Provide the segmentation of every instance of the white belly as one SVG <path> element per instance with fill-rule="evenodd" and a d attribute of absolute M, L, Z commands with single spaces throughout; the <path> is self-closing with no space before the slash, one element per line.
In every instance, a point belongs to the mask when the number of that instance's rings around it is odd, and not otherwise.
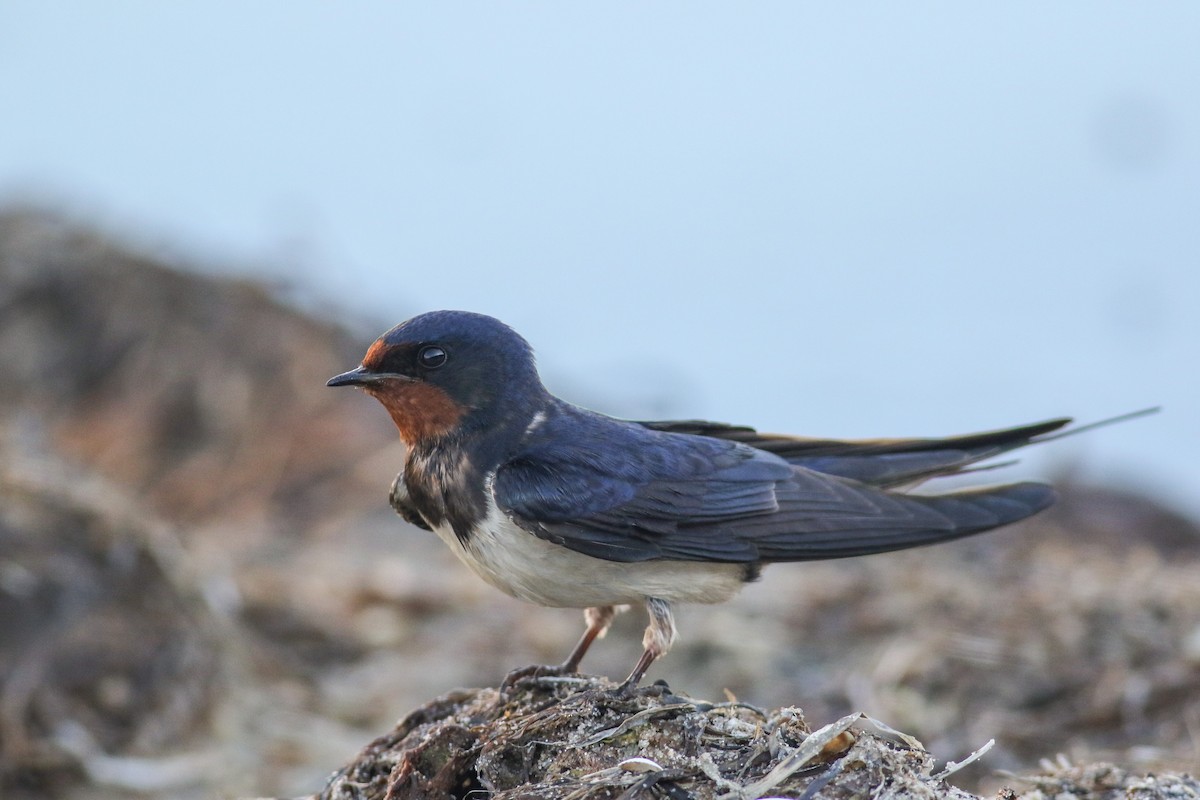
<path fill-rule="evenodd" d="M 595 558 L 543 540 L 523 530 L 492 504 L 486 520 L 464 547 L 447 524 L 434 530 L 465 564 L 488 583 L 510 595 L 542 606 L 575 608 L 642 603 L 650 596 L 670 602 L 713 603 L 725 601 L 735 594 L 743 584 L 744 569 L 741 565 L 698 562 L 664 561 L 621 563 Z"/>

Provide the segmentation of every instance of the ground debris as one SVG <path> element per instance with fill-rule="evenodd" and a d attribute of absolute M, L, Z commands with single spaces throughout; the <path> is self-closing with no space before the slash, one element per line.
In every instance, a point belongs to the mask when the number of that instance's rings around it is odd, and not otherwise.
<path fill-rule="evenodd" d="M 1136 774 L 1109 763 L 1099 762 L 1077 766 L 1066 763 L 1045 765 L 1044 773 L 1013 779 L 1027 787 L 1019 791 L 1010 789 L 1000 792 L 1000 800 L 1074 800 L 1078 798 L 1092 798 L 1096 800 L 1180 800 L 1200 798 L 1200 780 L 1187 774 Z"/>
<path fill-rule="evenodd" d="M 936 761 L 916 740 L 864 715 L 854 713 L 812 732 L 798 708 L 767 711 L 737 702 L 712 703 L 677 695 L 662 683 L 625 693 L 603 677 L 525 678 L 510 689 L 463 689 L 436 699 L 410 713 L 392 731 L 371 743 L 309 800 L 402 800 L 406 798 L 604 800 L 733 800 L 839 798 L 980 800 L 945 780 L 960 764 L 935 773 Z M 1184 773 L 1137 774 L 1103 762 L 1074 767 L 1061 756 L 1058 762 L 1043 762 L 1041 774 L 1010 777 L 1011 784 L 998 791 L 996 800 L 1178 800 L 1200 798 L 1200 781 Z"/>
<path fill-rule="evenodd" d="M 392 732 L 371 743 L 312 800 L 397 800 L 401 798 L 571 798 L 688 798 L 692 800 L 753 800 L 764 797 L 881 798 L 933 797 L 970 798 L 968 794 L 932 776 L 935 760 L 915 743 L 873 731 L 881 726 L 855 713 L 813 732 L 795 707 L 767 712 L 742 703 L 712 703 L 679 696 L 660 683 L 627 694 L 603 678 L 524 679 L 505 692 L 492 689 L 464 690 L 435 700 L 405 717 Z"/>

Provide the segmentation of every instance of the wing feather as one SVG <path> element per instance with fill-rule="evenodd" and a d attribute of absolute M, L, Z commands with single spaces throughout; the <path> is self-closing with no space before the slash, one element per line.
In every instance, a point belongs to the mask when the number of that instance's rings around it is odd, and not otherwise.
<path fill-rule="evenodd" d="M 1060 418 L 1022 426 L 953 437 L 861 440 L 843 440 L 797 437 L 757 432 L 755 428 L 697 420 L 665 421 L 645 421 L 638 423 L 652 430 L 689 434 L 739 442 L 777 455 L 794 465 L 883 487 L 890 487 L 959 472 L 982 460 L 1046 439 L 1071 422 L 1070 418 Z"/>
<path fill-rule="evenodd" d="M 586 427 L 576 426 L 573 437 L 551 436 L 500 466 L 491 487 L 498 507 L 531 534 L 594 557 L 623 563 L 658 559 L 744 563 L 832 558 L 911 547 L 979 532 L 1028 516 L 1053 502 L 1053 491 L 1040 484 L 1019 484 L 934 496 L 907 495 L 788 463 L 778 455 L 732 440 L 650 430 L 630 424 L 603 428 L 590 437 Z"/>

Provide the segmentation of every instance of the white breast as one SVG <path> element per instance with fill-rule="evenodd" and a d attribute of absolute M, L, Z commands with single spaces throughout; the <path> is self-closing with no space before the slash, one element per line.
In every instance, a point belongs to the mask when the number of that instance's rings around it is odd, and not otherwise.
<path fill-rule="evenodd" d="M 542 606 L 579 608 L 640 603 L 650 596 L 672 602 L 713 603 L 726 601 L 742 587 L 744 571 L 741 565 L 701 562 L 659 561 L 620 563 L 591 557 L 538 538 L 522 529 L 497 507 L 488 491 L 489 513 L 464 546 L 446 524 L 434 530 L 465 564 L 488 583 L 510 595 Z"/>

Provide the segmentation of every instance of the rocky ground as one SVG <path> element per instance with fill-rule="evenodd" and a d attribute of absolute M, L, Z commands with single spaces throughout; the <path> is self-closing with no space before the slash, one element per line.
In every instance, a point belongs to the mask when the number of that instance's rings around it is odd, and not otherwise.
<path fill-rule="evenodd" d="M 386 418 L 367 397 L 324 389 L 324 379 L 357 363 L 367 340 L 280 302 L 261 286 L 199 276 L 129 250 L 85 228 L 32 212 L 0 214 L 0 796 L 7 798 L 286 796 L 314 794 L 369 741 L 391 730 L 396 744 L 413 732 L 409 713 L 458 687 L 495 687 L 514 666 L 560 661 L 582 626 L 577 612 L 533 608 L 501 596 L 464 571 L 432 536 L 404 525 L 386 506 L 386 490 L 404 455 Z M 1115 797 L 1196 796 L 1196 786 L 1172 774 L 1200 770 L 1200 530 L 1194 522 L 1118 489 L 1076 486 L 1063 474 L 1064 502 L 1026 525 L 937 548 L 849 561 L 774 567 L 730 605 L 681 611 L 681 644 L 648 675 L 668 682 L 675 695 L 640 695 L 621 707 L 591 695 L 603 709 L 586 732 L 679 697 L 678 719 L 698 714 L 746 734 L 738 748 L 786 727 L 779 713 L 748 709 L 800 707 L 792 735 L 778 734 L 773 758 L 785 759 L 804 744 L 800 724 L 816 729 L 860 711 L 918 738 L 929 753 L 858 726 L 853 746 L 797 768 L 797 792 L 836 768 L 821 796 L 855 773 L 845 755 L 876 745 L 916 766 L 914 781 L 936 795 L 953 790 L 929 777 L 995 739 L 991 750 L 947 779 L 968 792 Z M 587 685 L 529 686 L 504 700 L 491 689 L 468 690 L 433 707 L 474 703 L 479 726 L 505 701 L 509 715 L 565 705 Z M 584 663 L 596 675 L 624 676 L 638 655 L 643 619 L 624 615 Z M 702 798 L 701 789 L 640 764 L 614 772 L 611 788 L 668 797 L 676 784 Z M 742 777 L 765 779 L 766 761 Z M 1023 420 L 980 420 L 984 428 Z"/>
<path fill-rule="evenodd" d="M 496 800 L 668 798 L 675 800 L 754 800 L 758 798 L 941 798 L 967 800 L 977 798 L 951 782 L 961 770 L 989 753 L 991 742 L 960 761 L 940 766 L 919 741 L 863 714 L 851 714 L 811 731 L 800 708 L 790 707 L 769 712 L 735 700 L 713 703 L 673 694 L 664 682 L 625 693 L 612 681 L 574 676 L 527 679 L 495 689 L 457 691 L 409 713 L 392 732 L 373 741 L 312 800 L 366 800 L 402 797 L 490 797 Z M 1089 797 L 1200 798 L 1200 781 L 1185 774 L 1134 775 L 1111 764 L 1097 763 L 1076 767 L 1064 762 L 1042 765 L 1040 773 L 1013 780 L 998 793 L 1003 800 Z"/>

